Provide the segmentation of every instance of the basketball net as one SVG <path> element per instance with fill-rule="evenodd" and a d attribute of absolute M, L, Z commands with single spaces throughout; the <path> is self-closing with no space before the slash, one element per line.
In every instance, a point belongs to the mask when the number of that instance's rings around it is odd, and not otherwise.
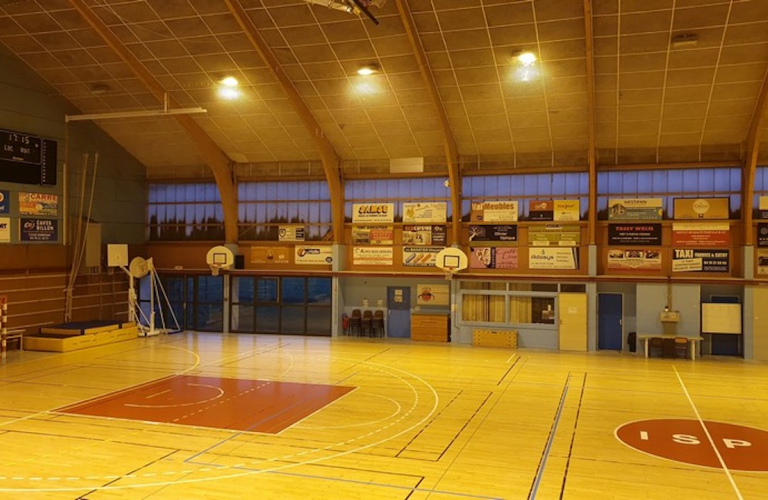
<path fill-rule="evenodd" d="M 209 264 L 210 268 L 211 268 L 212 276 L 218 276 L 221 268 L 222 267 L 218 264 Z"/>
<path fill-rule="evenodd" d="M 456 268 L 444 268 L 443 271 L 444 271 L 445 279 L 448 280 L 452 280 L 456 272 Z"/>

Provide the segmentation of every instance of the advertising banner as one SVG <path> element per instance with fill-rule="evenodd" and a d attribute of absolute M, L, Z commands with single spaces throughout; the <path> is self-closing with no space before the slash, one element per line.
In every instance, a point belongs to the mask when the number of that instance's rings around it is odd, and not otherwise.
<path fill-rule="evenodd" d="M 0 214 L 10 214 L 10 196 L 9 191 L 5 190 L 0 190 Z"/>
<path fill-rule="evenodd" d="M 612 249 L 608 250 L 607 270 L 628 271 L 635 270 L 640 271 L 661 270 L 662 266 L 662 262 L 661 251 L 654 249 Z"/>
<path fill-rule="evenodd" d="M 763 219 L 768 219 L 768 196 L 759 196 L 759 204 L 758 217 L 756 218 Z"/>
<path fill-rule="evenodd" d="M 2 217 L 0 220 L 0 243 L 6 243 L 11 241 L 11 219 L 7 217 Z"/>
<path fill-rule="evenodd" d="M 757 275 L 768 275 L 768 249 L 759 249 L 757 252 Z"/>
<path fill-rule="evenodd" d="M 608 244 L 620 246 L 625 245 L 661 245 L 662 241 L 662 225 L 659 223 L 650 223 L 646 224 L 609 224 L 608 239 Z"/>
<path fill-rule="evenodd" d="M 293 249 L 290 247 L 264 246 L 251 246 L 250 261 L 253 264 L 286 264 L 290 263 L 290 256 Z"/>
<path fill-rule="evenodd" d="M 403 223 L 419 224 L 432 223 L 445 223 L 447 220 L 447 202 L 419 202 L 417 203 L 403 203 Z"/>
<path fill-rule="evenodd" d="M 757 247 L 768 247 L 768 223 L 758 223 L 757 236 Z"/>
<path fill-rule="evenodd" d="M 471 247 L 469 262 L 469 267 L 473 269 L 518 269 L 518 249 L 514 247 L 513 248 L 503 247 Z"/>
<path fill-rule="evenodd" d="M 392 266 L 394 252 L 392 247 L 353 247 L 353 264 L 360 266 Z"/>
<path fill-rule="evenodd" d="M 491 202 L 472 203 L 471 207 L 470 222 L 495 222 L 506 223 L 518 221 L 518 201 L 495 201 Z"/>
<path fill-rule="evenodd" d="M 446 226 L 430 225 L 419 226 L 415 225 L 404 225 L 402 231 L 402 245 L 446 245 Z"/>
<path fill-rule="evenodd" d="M 579 253 L 577 248 L 531 248 L 529 252 L 529 269 L 572 270 L 578 269 L 579 265 Z"/>
<path fill-rule="evenodd" d="M 529 200 L 529 219 L 532 221 L 554 221 L 554 200 Z"/>
<path fill-rule="evenodd" d="M 674 220 L 695 219 L 720 219 L 725 220 L 729 219 L 729 198 L 701 198 L 697 199 L 691 198 L 674 198 Z"/>
<path fill-rule="evenodd" d="M 446 284 L 417 284 L 417 305 L 442 306 L 448 306 L 450 303 L 450 286 Z"/>
<path fill-rule="evenodd" d="M 436 267 L 436 256 L 444 247 L 412 247 L 403 247 L 402 256 L 404 266 L 411 267 Z"/>
<path fill-rule="evenodd" d="M 517 242 L 517 225 L 470 225 L 468 229 L 470 242 Z"/>
<path fill-rule="evenodd" d="M 29 193 L 19 192 L 19 211 L 20 215 L 48 216 L 55 217 L 58 215 L 58 195 L 53 194 L 35 193 Z"/>
<path fill-rule="evenodd" d="M 332 253 L 332 247 L 329 245 L 319 246 L 295 246 L 295 263 L 305 265 L 327 265 L 332 264 L 333 260 Z"/>
<path fill-rule="evenodd" d="M 394 222 L 395 211 L 393 203 L 376 203 L 372 204 L 353 204 L 352 222 L 355 223 L 377 222 L 384 223 L 390 223 Z"/>
<path fill-rule="evenodd" d="M 581 228 L 577 225 L 569 225 L 548 224 L 544 225 L 528 226 L 528 240 L 530 246 L 578 246 L 580 242 Z"/>
<path fill-rule="evenodd" d="M 284 242 L 288 242 L 305 241 L 305 227 L 302 225 L 280 225 L 278 234 L 279 236 L 279 241 Z"/>
<path fill-rule="evenodd" d="M 34 219 L 22 218 L 20 221 L 20 241 L 39 242 L 54 242 L 58 240 L 58 220 L 54 219 Z"/>
<path fill-rule="evenodd" d="M 633 199 L 609 199 L 608 206 L 608 216 L 609 220 L 622 220 L 626 221 L 649 220 L 661 220 L 663 211 L 662 198 L 635 198 Z"/>
<path fill-rule="evenodd" d="M 731 236 L 729 223 L 726 222 L 722 223 L 673 223 L 672 234 L 672 246 L 719 247 L 727 247 L 731 245 Z"/>
<path fill-rule="evenodd" d="M 352 243 L 355 245 L 393 245 L 394 241 L 394 231 L 393 226 L 353 226 L 351 231 L 352 237 Z"/>
<path fill-rule="evenodd" d="M 721 249 L 714 250 L 710 249 L 673 249 L 672 272 L 713 272 L 724 273 L 729 271 L 729 250 Z"/>

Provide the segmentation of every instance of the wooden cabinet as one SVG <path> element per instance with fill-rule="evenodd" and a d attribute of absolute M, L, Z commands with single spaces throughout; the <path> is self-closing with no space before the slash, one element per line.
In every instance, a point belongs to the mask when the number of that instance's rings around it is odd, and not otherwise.
<path fill-rule="evenodd" d="M 411 340 L 418 341 L 447 342 L 449 329 L 449 316 L 446 312 L 445 314 L 411 314 Z"/>

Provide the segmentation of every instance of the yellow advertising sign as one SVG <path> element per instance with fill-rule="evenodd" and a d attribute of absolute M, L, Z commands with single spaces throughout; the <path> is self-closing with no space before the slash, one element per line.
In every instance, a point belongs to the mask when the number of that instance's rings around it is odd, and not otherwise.
<path fill-rule="evenodd" d="M 674 219 L 678 220 L 685 219 L 729 219 L 729 199 L 723 197 L 719 198 L 674 198 Z"/>

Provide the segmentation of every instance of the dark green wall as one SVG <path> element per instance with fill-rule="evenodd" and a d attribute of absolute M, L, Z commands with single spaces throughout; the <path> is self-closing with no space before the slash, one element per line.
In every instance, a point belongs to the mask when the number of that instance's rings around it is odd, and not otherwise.
<path fill-rule="evenodd" d="M 94 153 L 99 152 L 99 163 L 91 221 L 102 223 L 103 243 L 124 243 L 137 244 L 145 242 L 146 168 L 92 122 L 75 122 L 68 125 L 69 151 L 69 208 L 71 228 L 76 225 L 75 215 L 80 203 L 81 174 L 83 165 L 82 155 L 87 152 L 90 156 L 86 194 L 86 206 L 90 190 Z M 64 120 L 64 114 L 79 114 L 78 110 L 62 97 L 25 64 L 12 56 L 0 45 L 0 127 L 58 141 L 58 183 L 55 188 L 20 184 L 0 183 L 0 189 L 11 191 L 12 244 L 18 241 L 18 191 L 59 194 L 59 231 L 62 231 L 64 179 L 63 171 L 67 130 Z M 60 233 L 59 244 L 64 239 Z"/>

